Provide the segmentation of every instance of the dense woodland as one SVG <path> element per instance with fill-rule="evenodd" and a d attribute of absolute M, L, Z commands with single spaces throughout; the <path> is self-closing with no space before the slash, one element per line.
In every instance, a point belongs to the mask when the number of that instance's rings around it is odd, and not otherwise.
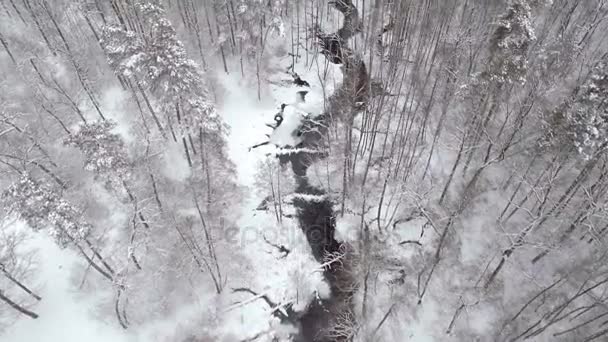
<path fill-rule="evenodd" d="M 608 40 L 608 1 L 597 0 L 0 0 L 0 181 L 2 208 L 0 231 L 0 336 L 19 320 L 48 320 L 36 310 L 45 300 L 41 264 L 46 255 L 27 245 L 32 236 L 47 235 L 61 248 L 78 256 L 78 265 L 61 270 L 78 296 L 102 298 L 93 315 L 131 334 L 167 317 L 179 317 L 180 325 L 168 328 L 167 341 L 608 341 Z M 238 140 L 258 144 L 248 149 L 234 142 Z M 263 124 L 248 129 L 254 120 Z"/>

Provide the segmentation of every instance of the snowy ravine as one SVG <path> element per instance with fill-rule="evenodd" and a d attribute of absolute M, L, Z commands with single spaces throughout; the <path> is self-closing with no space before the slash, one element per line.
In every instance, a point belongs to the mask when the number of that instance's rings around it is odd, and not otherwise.
<path fill-rule="evenodd" d="M 222 109 L 225 121 L 232 127 L 229 148 L 232 159 L 236 160 L 240 183 L 253 190 L 256 169 L 265 156 L 277 156 L 284 166 L 290 166 L 295 180 L 295 191 L 292 201 L 297 217 L 296 228 L 300 229 L 308 245 L 303 254 L 310 252 L 320 267 L 323 277 L 318 280 L 318 271 L 301 304 L 297 305 L 288 298 L 275 298 L 267 291 L 263 293 L 268 306 L 277 305 L 270 313 L 279 319 L 280 323 L 294 325 L 299 330 L 288 334 L 295 341 L 347 341 L 346 337 L 330 333 L 332 328 L 338 324 L 338 320 L 354 319 L 352 298 L 356 290 L 349 268 L 349 256 L 348 247 L 335 239 L 334 234 L 336 222 L 332 202 L 323 190 L 316 188 L 309 183 L 306 173 L 311 162 L 323 157 L 324 139 L 332 120 L 352 120 L 357 111 L 367 99 L 366 92 L 368 82 L 365 64 L 347 48 L 342 48 L 357 31 L 358 15 L 356 8 L 334 4 L 337 10 L 345 15 L 344 27 L 335 34 L 318 33 L 322 48 L 320 58 L 328 60 L 334 73 L 344 73 L 342 83 L 336 88 L 336 79 L 328 86 L 315 85 L 318 73 L 314 71 L 302 75 L 302 79 L 313 85 L 306 87 L 306 103 L 300 103 L 301 89 L 285 83 L 290 68 L 277 61 L 280 66 L 271 88 L 274 102 L 270 101 L 259 103 L 251 100 L 236 76 L 221 77 L 228 92 Z M 239 223 L 245 227 L 256 226 L 255 233 L 264 236 L 264 229 L 255 213 L 255 209 L 264 197 L 251 195 L 243 209 Z M 279 128 L 269 134 L 269 144 L 259 144 L 260 140 L 279 108 L 282 115 Z M 300 73 L 312 69 L 296 64 L 291 66 L 293 71 Z M 241 227 L 242 243 L 248 230 Z M 263 149 L 249 150 L 253 145 L 263 145 Z M 345 98 L 354 93 L 358 96 L 345 102 Z M 254 259 L 258 253 L 254 247 L 250 254 Z M 260 325 L 259 330 L 263 330 L 264 322 L 255 322 Z M 347 103 L 353 110 L 343 110 Z M 323 283 L 327 284 L 330 289 L 323 289 Z M 252 246 L 242 246 L 245 251 Z M 295 233 L 278 232 L 287 235 Z M 274 284 L 285 284 L 280 281 Z"/>
<path fill-rule="evenodd" d="M 219 108 L 225 121 L 230 127 L 230 138 L 228 142 L 228 151 L 231 159 L 235 161 L 240 185 L 246 189 L 246 197 L 243 201 L 240 212 L 236 214 L 239 233 L 236 237 L 236 246 L 250 261 L 243 271 L 242 277 L 244 281 L 229 281 L 229 287 L 233 290 L 234 301 L 242 303 L 224 309 L 219 336 L 230 336 L 231 340 L 246 340 L 260 334 L 266 334 L 269 340 L 278 335 L 285 337 L 297 335 L 298 328 L 296 322 L 287 322 L 279 311 L 302 312 L 312 298 L 329 295 L 329 289 L 319 269 L 319 265 L 313 257 L 295 220 L 286 218 L 280 225 L 273 214 L 256 209 L 268 194 L 259 192 L 256 184 L 262 164 L 278 150 L 270 144 L 250 151 L 250 147 L 262 141 L 272 131 L 266 124 L 271 123 L 282 102 L 291 102 L 294 93 L 289 89 L 281 87 L 272 89 L 272 96 L 268 96 L 261 102 L 251 93 L 251 86 L 238 74 L 218 74 L 218 78 L 225 92 Z M 286 255 L 280 255 L 268 242 L 286 245 L 290 252 Z M 255 300 L 255 294 L 246 291 L 251 291 L 281 306 L 277 310 L 263 300 Z M 285 74 L 277 72 L 277 78 L 290 78 Z"/>
<path fill-rule="evenodd" d="M 300 332 L 290 331 L 289 335 L 296 341 L 323 341 L 316 339 L 319 332 L 326 329 L 336 311 L 342 310 L 342 304 L 346 302 L 349 309 L 351 305 L 344 298 L 350 298 L 352 294 L 343 293 L 337 285 L 341 280 L 337 267 L 320 267 L 326 260 L 327 254 L 338 254 L 343 249 L 333 236 L 335 222 L 331 202 L 321 191 L 309 186 L 306 176 L 306 166 L 297 160 L 309 157 L 307 152 L 290 153 L 289 149 L 278 149 L 273 146 L 248 151 L 250 147 L 263 138 L 268 129 L 265 124 L 271 121 L 278 109 L 272 101 L 259 103 L 247 96 L 245 86 L 239 84 L 238 76 L 222 77 L 224 88 L 228 91 L 222 111 L 227 124 L 231 126 L 231 137 L 229 143 L 229 152 L 233 160 L 238 161 L 237 166 L 240 184 L 248 188 L 248 197 L 242 207 L 239 222 L 240 228 L 239 247 L 253 262 L 263 268 L 273 268 L 269 264 L 263 265 L 259 258 L 265 254 L 263 240 L 268 234 L 268 221 L 274 220 L 274 216 L 255 210 L 264 199 L 264 195 L 255 194 L 255 175 L 261 162 L 270 154 L 271 158 L 276 155 L 287 157 L 281 159 L 294 162 L 298 169 L 296 176 L 297 187 L 291 200 L 296 210 L 297 220 L 283 223 L 276 234 L 272 234 L 284 243 L 291 251 L 289 257 L 295 254 L 296 265 L 282 258 L 279 272 L 290 273 L 290 267 L 303 267 L 312 271 L 302 274 L 309 286 L 304 286 L 304 293 L 295 293 L 303 297 L 301 303 L 291 303 L 292 299 L 290 295 L 298 284 L 282 281 L 282 274 L 269 275 L 262 270 L 253 271 L 254 277 L 260 279 L 259 283 L 253 280 L 250 286 L 259 291 L 263 290 L 276 304 L 285 304 L 285 316 L 280 323 L 293 325 Z M 267 329 L 266 324 L 272 314 L 263 302 L 259 301 L 237 309 L 241 312 L 240 319 L 253 331 L 263 331 Z M 286 99 L 293 90 L 287 87 L 282 89 L 273 89 L 278 101 Z M 237 325 L 236 321 L 225 325 L 224 330 Z M 267 260 L 271 264 L 277 260 Z M 280 286 L 288 287 L 281 290 Z M 243 338 L 251 337 L 244 334 Z M 302 172 L 303 176 L 298 176 Z"/>
<path fill-rule="evenodd" d="M 368 98 L 368 87 L 369 81 L 365 64 L 358 55 L 348 48 L 348 40 L 360 30 L 358 10 L 350 1 L 347 2 L 331 2 L 335 9 L 344 15 L 343 25 L 336 33 L 328 34 L 317 32 L 317 36 L 320 41 L 322 55 L 333 64 L 340 65 L 344 75 L 340 87 L 328 95 L 328 103 L 322 112 L 306 121 L 302 142 L 299 146 L 303 151 L 288 156 L 297 182 L 296 193 L 317 196 L 324 199 L 315 201 L 300 199 L 293 201 L 298 210 L 298 219 L 301 228 L 305 234 L 316 260 L 324 265 L 324 274 L 331 287 L 331 297 L 311 303 L 305 315 L 301 318 L 303 341 L 345 341 L 352 340 L 350 334 L 342 329 L 356 325 L 355 319 L 353 298 L 357 289 L 355 280 L 351 278 L 353 273 L 350 269 L 352 256 L 347 245 L 335 239 L 336 219 L 332 203 L 323 191 L 310 185 L 306 172 L 311 163 L 324 155 L 307 151 L 322 150 L 326 134 L 333 121 L 351 122 L 357 114 L 359 108 L 364 108 Z M 337 265 L 331 265 L 337 259 Z"/>

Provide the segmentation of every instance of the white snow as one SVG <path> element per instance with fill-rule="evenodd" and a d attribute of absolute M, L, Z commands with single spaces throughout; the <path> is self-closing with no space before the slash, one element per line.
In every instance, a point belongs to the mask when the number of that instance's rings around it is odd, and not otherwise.
<path fill-rule="evenodd" d="M 38 250 L 39 264 L 35 279 L 30 280 L 43 299 L 30 309 L 40 315 L 38 319 L 20 318 L 4 332 L 0 331 L 0 342 L 37 342 L 42 341 L 57 342 L 164 342 L 172 339 L 182 326 L 192 325 L 206 304 L 197 301 L 178 305 L 179 309 L 159 319 L 152 320 L 126 331 L 121 329 L 111 313 L 99 311 L 102 305 L 113 299 L 110 287 L 103 283 L 93 291 L 78 289 L 81 279 L 73 277 L 74 268 L 83 269 L 83 259 L 70 249 L 60 249 L 50 237 L 42 233 L 32 234 L 26 249 Z M 19 221 L 16 228 L 20 230 L 30 230 Z M 260 313 L 254 313 L 251 317 L 260 317 Z"/>
<path fill-rule="evenodd" d="M 316 195 L 300 193 L 296 193 L 290 196 L 292 200 L 300 200 L 312 202 L 322 202 L 328 199 L 326 195 Z"/>
<path fill-rule="evenodd" d="M 128 111 L 125 107 L 126 103 L 130 100 L 129 95 L 125 90 L 117 86 L 113 86 L 104 91 L 101 100 L 101 109 L 105 117 L 118 123 L 118 124 L 114 131 L 122 137 L 127 144 L 134 142 L 135 138 L 131 132 L 132 121 L 133 119 L 128 115 Z"/>
<path fill-rule="evenodd" d="M 295 134 L 300 126 L 302 125 L 302 121 L 307 117 L 307 113 L 303 111 L 295 104 L 286 106 L 283 111 L 283 120 L 279 127 L 275 128 L 270 137 L 270 142 L 280 147 L 289 146 L 296 147 L 303 139 Z"/>
<path fill-rule="evenodd" d="M 163 161 L 165 165 L 163 172 L 167 177 L 176 181 L 182 181 L 191 175 L 191 170 L 189 166 L 185 155 L 185 151 L 183 146 L 180 141 L 176 142 L 171 140 L 167 142 L 165 151 L 163 151 Z"/>
<path fill-rule="evenodd" d="M 360 217 L 358 218 L 354 215 L 346 215 L 342 216 L 337 216 L 336 220 L 335 239 L 340 242 L 356 242 L 359 238 L 359 234 L 361 223 Z"/>
<path fill-rule="evenodd" d="M 289 155 L 301 152 L 308 153 L 323 153 L 323 151 L 315 149 L 307 148 L 275 148 L 272 153 L 278 156 L 279 155 Z"/>
<path fill-rule="evenodd" d="M 274 214 L 254 210 L 266 194 L 258 194 L 255 190 L 255 182 L 258 166 L 269 154 L 282 153 L 291 153 L 291 150 L 279 148 L 287 145 L 296 146 L 300 140 L 294 133 L 310 110 L 314 110 L 313 105 L 307 107 L 293 101 L 297 89 L 291 87 L 272 89 L 272 96 L 259 102 L 247 84 L 236 74 L 227 75 L 221 74 L 217 77 L 228 92 L 218 109 L 226 122 L 232 129 L 228 144 L 230 157 L 236 164 L 240 184 L 249 188 L 249 197 L 243 205 L 237 225 L 240 229 L 238 240 L 238 248 L 250 261 L 250 267 L 243 271 L 243 278 L 237 286 L 248 287 L 260 294 L 265 294 L 277 304 L 285 305 L 292 302 L 294 310 L 304 310 L 306 306 L 315 296 L 327 297 L 331 292 L 321 272 L 317 272 L 319 265 L 313 258 L 305 237 L 295 220 L 284 219 L 282 224 L 277 223 Z M 250 338 L 260 332 L 272 331 L 275 336 L 286 328 L 277 325 L 277 320 L 272 315 L 272 311 L 263 300 L 248 301 L 253 295 L 242 293 L 234 296 L 239 303 L 222 315 L 221 335 L 240 340 Z M 283 112 L 284 117 L 280 127 L 273 132 L 265 124 L 273 123 L 275 114 L 280 111 L 280 103 L 289 103 Z M 264 239 L 288 248 L 291 252 L 286 256 L 281 258 L 276 248 L 268 244 Z M 249 147 L 264 141 L 265 134 L 270 134 L 271 145 L 249 151 Z M 300 197 L 310 200 L 324 200 L 324 196 L 301 195 Z"/>
<path fill-rule="evenodd" d="M 263 134 L 271 129 L 264 124 L 273 122 L 274 115 L 279 111 L 271 101 L 258 102 L 257 99 L 252 99 L 251 88 L 241 80 L 240 76 L 235 74 L 227 75 L 220 74 L 218 77 L 223 88 L 227 90 L 226 96 L 218 107 L 223 119 L 230 127 L 230 136 L 228 140 L 228 148 L 231 158 L 236 164 L 240 184 L 247 185 L 254 185 L 254 178 L 257 168 L 257 161 L 261 158 L 259 153 L 254 151 L 249 152 L 249 147 L 261 142 L 267 137 Z"/>
<path fill-rule="evenodd" d="M 95 308 L 101 301 L 108 300 L 107 293 L 99 292 L 85 294 L 78 291 L 77 284 L 81 279 L 76 279 L 76 285 L 70 279 L 71 272 L 74 267 L 83 267 L 79 262 L 80 258 L 71 250 L 59 248 L 50 237 L 42 233 L 34 235 L 28 248 L 37 249 L 40 257 L 40 264 L 36 276 L 41 288 L 40 294 L 43 299 L 32 310 L 40 315 L 39 319 L 20 319 L 5 332 L 0 338 L 1 342 L 37 342 L 41 341 L 58 342 L 118 342 L 137 341 L 136 337 L 119 329 L 115 322 L 107 322 L 94 314 Z M 28 229 L 21 222 L 19 229 Z"/>

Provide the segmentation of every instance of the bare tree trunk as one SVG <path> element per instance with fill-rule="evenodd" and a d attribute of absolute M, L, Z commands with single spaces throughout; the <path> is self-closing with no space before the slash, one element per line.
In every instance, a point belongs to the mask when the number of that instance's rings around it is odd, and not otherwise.
<path fill-rule="evenodd" d="M 30 15 L 34 21 L 38 30 L 50 51 L 55 57 L 57 54 L 56 49 L 53 47 L 45 32 L 42 27 L 37 15 L 36 14 L 31 6 L 31 5 L 28 0 L 24 0 L 24 3 L 28 10 L 30 14 Z"/>
<path fill-rule="evenodd" d="M 55 19 L 46 1 L 47 0 L 43 0 L 42 5 L 46 12 L 48 16 L 51 20 L 63 43 L 70 61 L 74 67 L 77 76 L 83 89 L 88 96 L 101 119 L 106 121 L 105 117 L 101 111 L 99 103 L 95 97 L 92 91 L 89 87 L 85 80 L 86 78 L 82 73 L 80 66 L 79 66 L 64 34 L 59 25 Z"/>
<path fill-rule="evenodd" d="M 87 245 L 91 250 L 93 252 L 94 256 L 98 258 L 102 264 L 111 275 L 115 274 L 115 271 L 101 255 L 97 250 L 97 249 L 88 239 L 84 239 L 84 240 Z"/>
<path fill-rule="evenodd" d="M 207 6 L 207 2 L 205 1 L 202 2 L 203 6 L 203 9 L 205 13 L 205 17 L 208 31 L 211 43 L 213 44 L 215 43 L 214 39 L 213 32 L 209 15 L 209 11 Z"/>
<path fill-rule="evenodd" d="M 225 73 L 228 74 L 229 72 L 227 65 L 225 53 L 224 48 L 224 44 L 223 42 L 219 42 L 219 46 L 223 64 Z M 218 40 L 220 36 L 220 29 L 219 24 L 217 20 L 215 20 L 216 28 L 216 32 L 218 36 Z M 217 16 L 217 14 L 214 7 L 214 15 Z M 202 2 L 205 3 L 205 1 Z"/>
<path fill-rule="evenodd" d="M 24 24 L 27 24 L 22 15 L 21 12 L 14 2 L 14 0 L 9 0 L 9 1 L 14 9 L 18 16 Z"/>
<path fill-rule="evenodd" d="M 127 329 L 129 327 L 128 326 L 121 314 L 119 307 L 120 305 L 120 299 L 122 292 L 123 291 L 119 288 L 116 295 L 114 309 L 115 307 L 115 312 L 117 319 L 119 323 L 123 329 Z"/>
<path fill-rule="evenodd" d="M 10 49 L 9 48 L 8 44 L 0 32 L 0 42 L 3 46 L 10 58 L 13 63 L 17 68 L 17 63 Z"/>
<path fill-rule="evenodd" d="M 211 179 L 211 175 L 209 163 L 209 156 L 208 149 L 204 149 L 205 144 L 204 143 L 204 136 L 203 129 L 199 127 L 199 141 L 200 151 L 201 165 L 204 169 L 206 179 L 207 197 L 207 207 L 209 207 L 211 203 L 212 199 Z"/>
<path fill-rule="evenodd" d="M 222 278 L 219 261 L 215 249 L 215 245 L 202 211 L 197 200 L 194 194 L 194 201 L 200 218 L 204 233 L 207 244 L 207 251 L 212 262 L 215 270 L 215 277 L 212 278 L 216 281 L 216 289 L 218 294 L 222 292 L 223 289 Z"/>
<path fill-rule="evenodd" d="M 145 92 L 138 79 L 134 79 L 135 83 L 147 106 L 159 131 L 164 139 L 167 139 L 165 131 L 162 126 L 158 117 L 152 105 Z"/>
<path fill-rule="evenodd" d="M 6 269 L 4 265 L 0 263 L 0 271 L 11 281 L 24 291 L 30 295 L 34 298 L 39 301 L 42 299 L 40 296 L 35 293 L 21 282 L 12 276 Z"/>
<path fill-rule="evenodd" d="M 189 150 L 187 142 L 185 137 L 182 137 L 182 140 L 184 148 L 185 153 L 189 167 L 193 168 L 193 165 Z"/>
<path fill-rule="evenodd" d="M 232 0 L 227 0 L 227 6 L 229 3 L 229 7 L 227 7 L 228 18 L 230 27 L 232 52 L 234 56 L 235 52 L 236 47 L 235 30 L 238 29 L 236 19 L 236 17 Z"/>
<path fill-rule="evenodd" d="M 161 202 L 155 179 L 153 174 L 151 173 L 149 174 L 151 179 L 153 190 L 155 196 L 155 200 L 157 204 L 160 211 L 162 212 L 163 210 L 162 202 Z"/>
<path fill-rule="evenodd" d="M 2 290 L 0 290 L 0 300 L 4 301 L 7 304 L 14 309 L 23 314 L 28 316 L 33 319 L 37 319 L 39 316 L 35 313 L 27 309 L 13 301 L 9 298 L 5 296 Z"/>
<path fill-rule="evenodd" d="M 203 44 L 201 32 L 201 27 L 198 18 L 198 12 L 196 8 L 193 0 L 190 0 L 185 3 L 186 9 L 189 5 L 192 10 L 193 14 L 192 13 L 193 28 L 195 32 L 198 47 L 200 56 L 203 63 L 203 68 L 207 68 L 205 57 L 203 51 Z"/>

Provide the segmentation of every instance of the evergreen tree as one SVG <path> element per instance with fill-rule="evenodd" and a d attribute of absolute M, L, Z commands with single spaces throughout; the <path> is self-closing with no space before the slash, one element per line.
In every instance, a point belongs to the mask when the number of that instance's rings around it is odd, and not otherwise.
<path fill-rule="evenodd" d="M 574 147 L 583 158 L 589 159 L 606 146 L 608 142 L 608 63 L 603 59 L 594 66 L 585 80 L 574 92 L 570 99 L 553 112 L 549 126 L 549 135 L 552 140 L 551 144 L 560 148 L 564 145 Z"/>
<path fill-rule="evenodd" d="M 144 19 L 146 32 L 142 34 L 126 30 L 119 26 L 111 25 L 105 27 L 101 41 L 108 57 L 109 63 L 119 75 L 127 77 L 135 76 L 142 86 L 151 91 L 155 96 L 158 103 L 168 120 L 176 123 L 182 133 L 198 133 L 199 127 L 211 132 L 222 133 L 226 129 L 210 99 L 209 93 L 205 86 L 205 81 L 199 67 L 193 60 L 189 59 L 182 43 L 177 37 L 176 32 L 171 23 L 165 16 L 165 11 L 157 1 L 150 2 L 138 2 L 137 7 Z M 175 121 L 169 118 L 174 115 Z"/>
<path fill-rule="evenodd" d="M 78 132 L 70 135 L 64 142 L 65 144 L 79 148 L 85 156 L 84 169 L 93 172 L 107 181 L 109 186 L 121 183 L 129 174 L 129 164 L 125 149 L 125 145 L 122 139 L 119 135 L 112 132 L 118 123 L 111 121 L 99 121 L 97 122 L 81 124 Z"/>
<path fill-rule="evenodd" d="M 26 173 L 16 182 L 7 189 L 3 194 L 2 198 L 8 210 L 14 212 L 28 224 L 34 231 L 46 230 L 55 240 L 61 247 L 66 247 L 68 244 L 77 242 L 85 238 L 92 227 L 81 218 L 81 210 L 67 201 L 59 194 L 52 189 L 41 184 Z"/>
<path fill-rule="evenodd" d="M 491 57 L 489 67 L 485 74 L 491 80 L 500 83 L 524 83 L 528 68 L 527 54 L 531 43 L 536 39 L 531 20 L 531 9 L 526 0 L 514 0 L 506 12 L 498 22 L 490 43 L 490 49 Z"/>

